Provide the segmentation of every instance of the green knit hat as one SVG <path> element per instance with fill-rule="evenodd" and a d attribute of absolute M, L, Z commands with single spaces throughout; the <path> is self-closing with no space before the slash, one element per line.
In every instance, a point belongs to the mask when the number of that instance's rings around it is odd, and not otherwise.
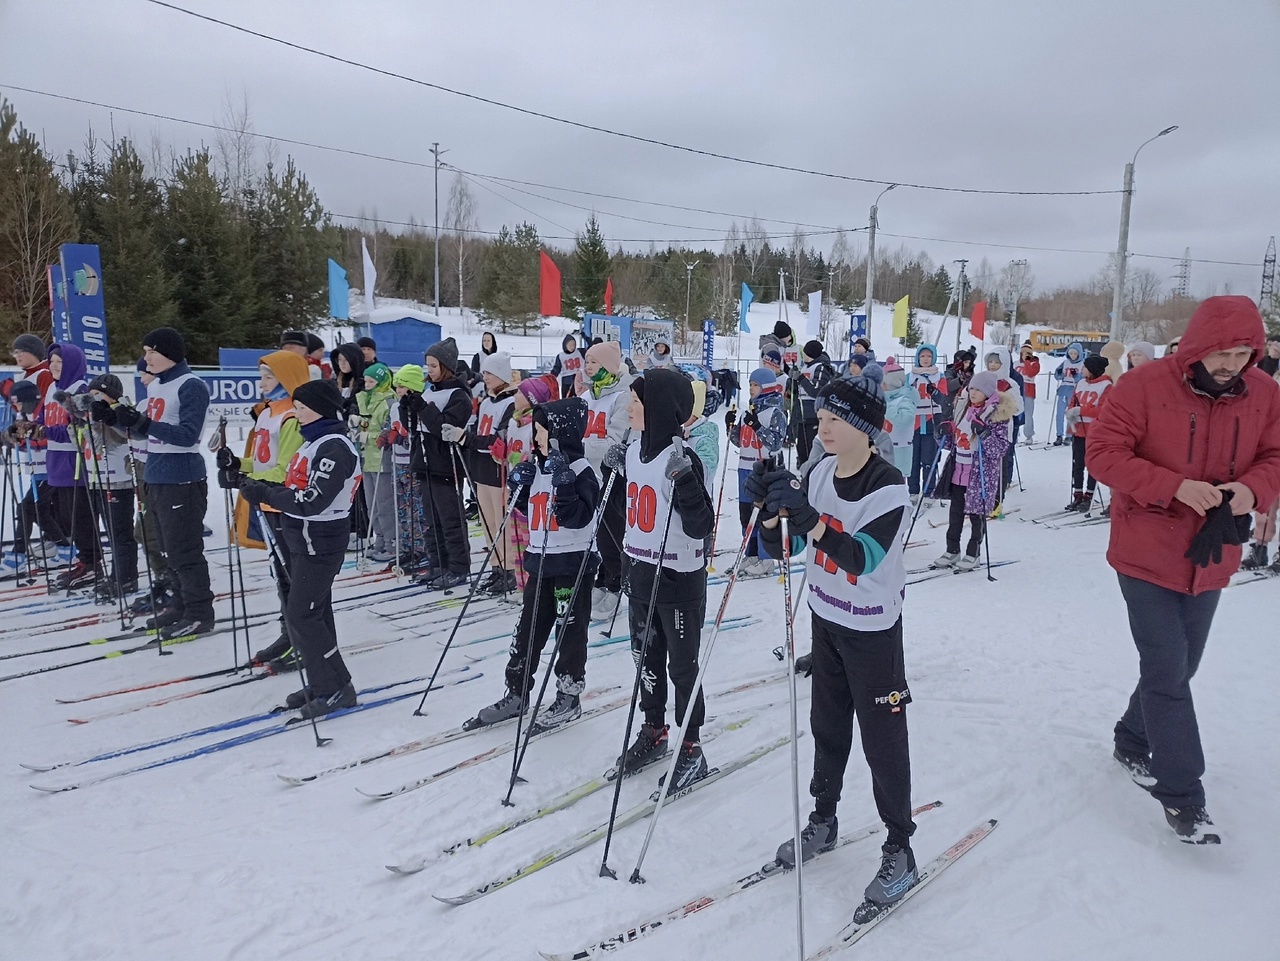
<path fill-rule="evenodd" d="M 375 381 L 377 390 L 384 390 L 390 388 L 392 381 L 392 373 L 389 367 L 382 363 L 378 362 L 365 367 L 364 372 L 364 378 L 371 378 Z"/>
<path fill-rule="evenodd" d="M 408 364 L 401 367 L 395 374 L 392 382 L 394 387 L 404 387 L 421 394 L 425 388 L 425 374 L 423 368 L 419 365 Z"/>

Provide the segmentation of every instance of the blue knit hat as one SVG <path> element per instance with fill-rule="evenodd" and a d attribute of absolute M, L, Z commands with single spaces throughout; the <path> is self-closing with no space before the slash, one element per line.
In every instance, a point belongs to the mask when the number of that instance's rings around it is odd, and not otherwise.
<path fill-rule="evenodd" d="M 762 388 L 776 386 L 777 382 L 777 378 L 774 372 L 766 368 L 758 368 L 751 373 L 749 379 L 749 383 L 758 385 Z"/>

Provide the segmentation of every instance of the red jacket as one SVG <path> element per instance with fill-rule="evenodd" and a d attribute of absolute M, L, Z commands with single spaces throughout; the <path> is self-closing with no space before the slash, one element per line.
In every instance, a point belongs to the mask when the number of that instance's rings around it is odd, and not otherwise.
<path fill-rule="evenodd" d="M 1098 419 L 1089 429 L 1086 461 L 1089 472 L 1114 490 L 1108 561 L 1119 573 L 1192 595 L 1225 587 L 1241 561 L 1241 547 L 1225 545 L 1222 562 L 1202 569 L 1183 557 L 1204 519 L 1174 497 L 1184 478 L 1214 483 L 1239 482 L 1251 489 L 1259 505 L 1270 505 L 1280 491 L 1280 388 L 1254 366 L 1264 351 L 1264 327 L 1256 305 L 1246 296 L 1220 296 L 1207 299 L 1196 312 L 1175 354 L 1130 370 L 1110 391 Z M 1190 367 L 1212 352 L 1242 345 L 1253 347 L 1253 355 L 1242 376 L 1240 390 L 1214 399 L 1192 388 Z"/>
<path fill-rule="evenodd" d="M 1036 387 L 1036 381 L 1041 369 L 1040 360 L 1033 355 L 1025 360 L 1020 360 L 1013 368 L 1024 378 L 1023 396 L 1027 399 L 1033 399 L 1037 398 Z"/>
<path fill-rule="evenodd" d="M 1080 408 L 1080 419 L 1070 430 L 1071 436 L 1088 437 L 1090 425 L 1095 422 L 1106 399 L 1108 388 L 1114 385 L 1112 379 L 1106 374 L 1091 380 L 1087 374 L 1077 385 L 1069 403 L 1069 408 Z"/>

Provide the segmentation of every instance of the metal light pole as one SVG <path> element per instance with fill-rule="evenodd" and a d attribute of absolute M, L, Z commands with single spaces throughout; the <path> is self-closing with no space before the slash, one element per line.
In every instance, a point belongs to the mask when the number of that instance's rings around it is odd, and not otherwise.
<path fill-rule="evenodd" d="M 686 300 L 686 315 L 685 320 L 686 334 L 689 330 L 690 318 L 691 280 L 693 270 L 701 261 L 696 259 L 692 262 L 685 262 L 687 273 Z"/>
<path fill-rule="evenodd" d="M 1119 341 L 1121 334 L 1124 288 L 1127 263 L 1127 251 L 1131 205 L 1134 189 L 1134 169 L 1137 157 L 1143 147 L 1155 140 L 1179 129 L 1177 125 L 1166 128 L 1140 145 L 1130 162 L 1125 167 L 1121 215 L 1117 253 L 1116 276 L 1109 337 L 1113 341 Z"/>
<path fill-rule="evenodd" d="M 871 323 L 874 283 L 874 272 L 875 240 L 878 223 L 878 205 L 881 198 L 888 192 L 895 188 L 898 184 L 891 184 L 880 192 L 870 209 L 868 255 L 864 310 L 866 317 L 866 329 L 868 341 L 871 337 Z"/>
<path fill-rule="evenodd" d="M 430 151 L 434 158 L 434 268 L 434 311 L 438 320 L 440 308 L 440 234 L 439 211 L 439 173 L 441 165 L 441 158 L 448 150 L 440 150 L 439 143 L 434 142 Z"/>
<path fill-rule="evenodd" d="M 962 333 L 963 317 L 968 284 L 968 280 L 965 271 L 968 261 L 967 259 L 959 259 L 953 262 L 959 265 L 959 269 L 955 286 L 958 309 L 955 348 L 955 352 L 959 353 Z"/>

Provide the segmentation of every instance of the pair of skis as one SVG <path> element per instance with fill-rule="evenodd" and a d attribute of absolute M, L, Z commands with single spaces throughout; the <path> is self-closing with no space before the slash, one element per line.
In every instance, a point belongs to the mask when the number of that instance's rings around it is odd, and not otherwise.
<path fill-rule="evenodd" d="M 940 578 L 987 570 L 986 565 L 980 564 L 972 568 L 964 569 L 953 567 L 938 568 L 930 567 L 907 572 L 908 578 L 905 584 L 909 586 Z M 1017 559 L 991 562 L 990 567 L 993 569 L 1018 563 Z"/>

